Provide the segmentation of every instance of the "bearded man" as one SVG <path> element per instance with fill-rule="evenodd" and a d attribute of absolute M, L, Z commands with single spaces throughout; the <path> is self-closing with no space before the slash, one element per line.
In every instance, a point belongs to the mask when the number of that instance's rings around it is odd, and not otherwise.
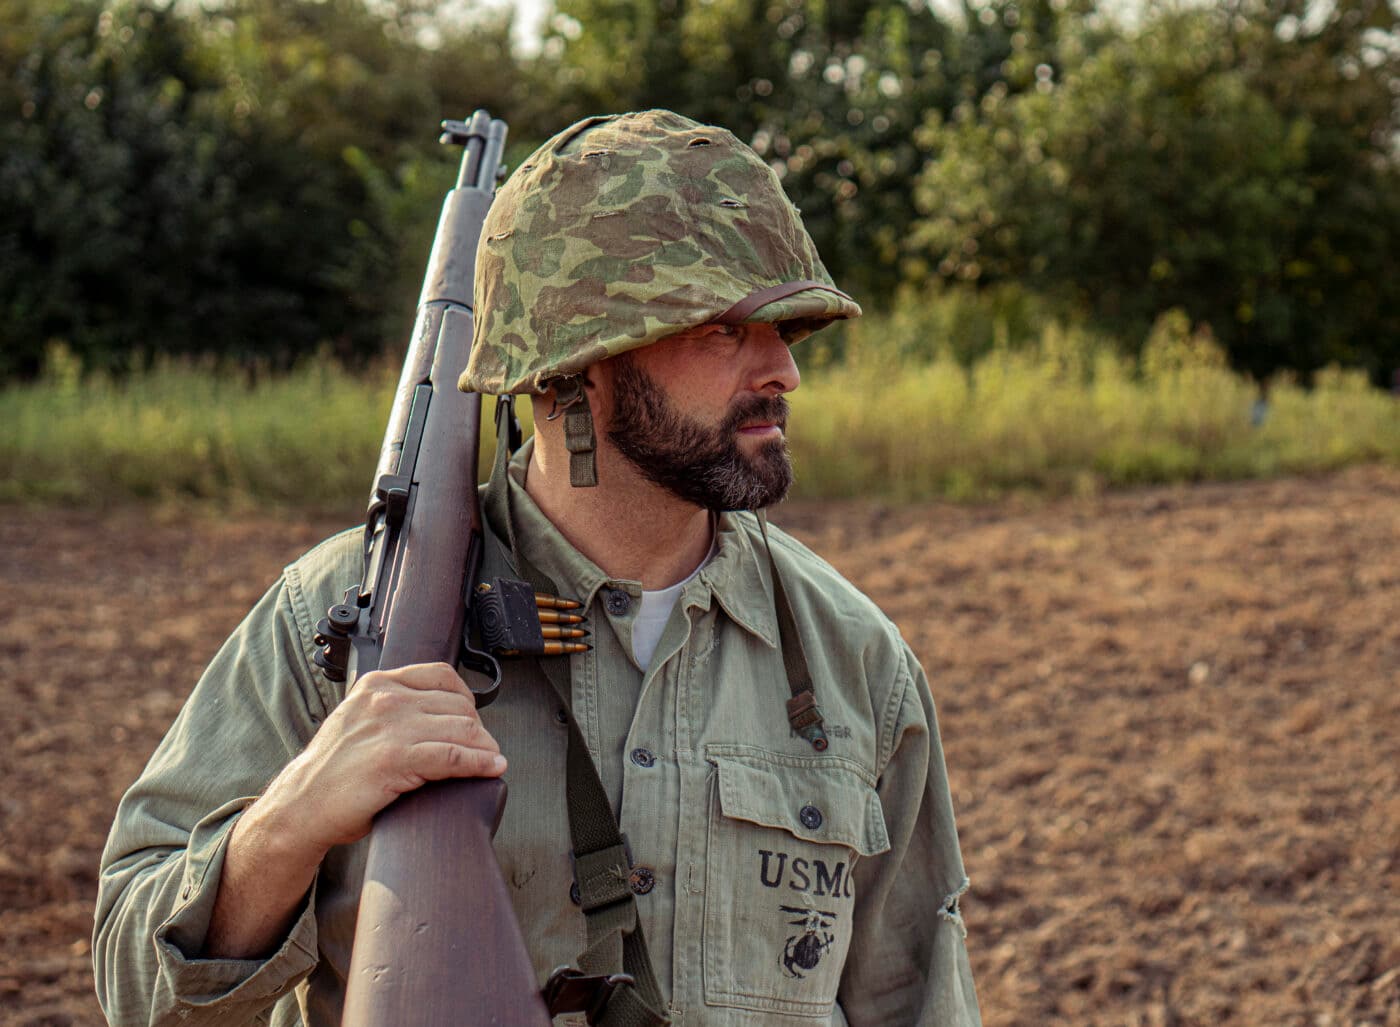
<path fill-rule="evenodd" d="M 489 539 L 481 575 L 540 578 L 581 602 L 593 628 L 592 649 L 559 659 L 567 688 L 557 693 L 537 667 L 508 663 L 499 699 L 481 717 L 458 671 L 441 663 L 366 674 L 348 694 L 315 667 L 314 623 L 359 573 L 359 532 L 335 536 L 290 566 L 215 658 L 146 769 L 122 801 L 103 861 L 94 949 L 99 995 L 112 1022 L 331 1024 L 339 1022 L 370 819 L 392 799 L 433 779 L 508 775 L 512 794 L 495 845 L 540 980 L 587 948 L 593 903 L 574 878 L 565 790 L 569 733 L 579 732 L 628 848 L 630 894 L 655 1002 L 670 1023 L 700 1025 L 979 1024 L 958 899 L 966 888 L 932 699 L 922 670 L 892 623 L 829 566 L 761 517 L 790 487 L 785 396 L 800 384 L 790 346 L 860 307 L 833 285 L 773 171 L 730 133 L 661 110 L 581 121 L 545 144 L 503 186 L 484 228 L 477 266 L 475 343 L 464 389 L 533 397 L 536 435 L 508 460 L 505 437 L 483 499 Z"/>

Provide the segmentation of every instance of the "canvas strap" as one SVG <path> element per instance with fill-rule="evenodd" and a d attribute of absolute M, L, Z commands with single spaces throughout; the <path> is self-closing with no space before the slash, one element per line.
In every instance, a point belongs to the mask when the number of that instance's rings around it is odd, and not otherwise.
<path fill-rule="evenodd" d="M 822 713 L 816 703 L 814 687 L 796 621 L 768 536 L 766 511 L 759 509 L 756 513 L 771 571 L 779 633 L 779 642 L 783 655 L 785 671 L 790 691 L 786 706 L 789 723 L 792 730 L 811 744 L 815 751 L 823 752 L 828 748 L 829 740 L 824 730 Z"/>
<path fill-rule="evenodd" d="M 587 394 L 581 374 L 555 380 L 555 408 L 549 419 L 563 415 L 566 448 L 570 455 L 570 482 L 573 487 L 595 487 L 597 483 L 596 460 L 596 433 Z M 513 410 L 513 396 L 509 404 Z"/>
<path fill-rule="evenodd" d="M 615 989 L 598 1023 L 604 1027 L 662 1027 L 670 1023 L 650 959 L 630 881 L 630 852 L 573 711 L 568 658 L 544 657 L 536 661 L 567 713 L 566 801 L 579 902 L 585 918 L 586 947 L 579 957 L 579 968 L 589 974 L 629 973 L 635 980 L 634 985 Z M 512 441 L 513 397 L 498 398 L 496 413 L 497 445 L 491 478 L 483 499 L 484 513 L 494 539 L 505 539 L 514 569 L 539 592 L 557 593 L 554 583 L 522 556 L 515 539 L 507 476 Z"/>
<path fill-rule="evenodd" d="M 537 663 L 566 712 L 568 732 L 565 790 L 576 882 L 586 927 L 586 947 L 579 957 L 579 969 L 590 974 L 630 973 L 636 984 L 615 989 L 598 1023 L 604 1027 L 665 1027 L 669 1022 L 646 944 L 636 902 L 630 886 L 631 854 L 574 714 L 568 659 L 537 657 Z M 786 708 L 790 727 L 821 753 L 828 745 L 797 623 L 769 541 L 765 512 L 756 511 L 772 575 L 780 642 L 790 693 Z M 538 591 L 557 595 L 556 585 L 521 554 L 515 537 L 507 475 L 511 452 L 519 438 L 513 412 L 513 397 L 500 397 L 496 409 L 497 444 L 491 477 L 483 498 L 483 510 L 493 540 L 504 539 L 512 567 Z"/>

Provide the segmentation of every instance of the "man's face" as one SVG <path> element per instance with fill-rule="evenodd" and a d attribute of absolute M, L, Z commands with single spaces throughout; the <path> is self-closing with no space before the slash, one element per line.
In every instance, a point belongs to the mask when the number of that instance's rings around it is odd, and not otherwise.
<path fill-rule="evenodd" d="M 798 373 L 786 346 L 770 324 L 726 329 L 712 325 L 684 332 L 649 348 L 615 358 L 608 438 L 615 447 L 648 478 L 687 502 L 709 510 L 748 510 L 770 505 L 784 498 L 794 478 L 784 436 L 788 405 L 782 394 L 798 385 Z"/>

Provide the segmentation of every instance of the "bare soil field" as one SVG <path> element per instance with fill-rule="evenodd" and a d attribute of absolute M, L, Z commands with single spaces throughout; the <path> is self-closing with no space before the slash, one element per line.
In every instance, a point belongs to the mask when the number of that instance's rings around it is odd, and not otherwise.
<path fill-rule="evenodd" d="M 1368 468 L 1317 479 L 1144 490 L 1084 500 L 890 508 L 864 503 L 788 506 L 776 517 L 873 596 L 899 624 L 928 668 L 937 700 L 972 891 L 965 905 L 981 1002 L 987 1025 L 1400 1027 L 1400 471 Z M 0 567 L 6 589 L 0 667 L 0 1023 L 101 1024 L 91 985 L 89 939 L 98 858 L 112 813 L 217 645 L 288 560 L 344 523 L 332 518 L 211 518 L 137 510 L 102 512 L 6 509 Z"/>

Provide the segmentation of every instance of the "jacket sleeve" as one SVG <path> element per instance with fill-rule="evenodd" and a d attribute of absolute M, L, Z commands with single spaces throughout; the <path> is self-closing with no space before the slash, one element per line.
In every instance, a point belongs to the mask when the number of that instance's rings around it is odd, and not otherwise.
<path fill-rule="evenodd" d="M 289 992 L 315 966 L 317 945 L 313 887 L 282 946 L 262 960 L 200 958 L 220 878 L 227 841 L 234 821 L 284 765 L 303 748 L 334 701 L 319 690 L 303 640 L 311 637 L 291 598 L 297 581 L 284 576 L 261 600 L 216 655 L 142 773 L 121 800 L 102 860 L 92 949 L 97 993 L 109 1021 L 115 1024 L 217 1024 L 250 1022 Z"/>
<path fill-rule="evenodd" d="M 861 862 L 856 871 L 858 901 L 850 950 L 837 999 L 851 1027 L 896 1024 L 929 1027 L 980 1027 L 981 1020 L 965 942 L 966 933 L 958 901 L 968 885 L 961 858 L 936 715 L 927 680 L 912 653 L 901 643 L 904 655 L 883 721 L 890 727 L 887 759 L 877 784 L 891 842 L 890 850 Z"/>

